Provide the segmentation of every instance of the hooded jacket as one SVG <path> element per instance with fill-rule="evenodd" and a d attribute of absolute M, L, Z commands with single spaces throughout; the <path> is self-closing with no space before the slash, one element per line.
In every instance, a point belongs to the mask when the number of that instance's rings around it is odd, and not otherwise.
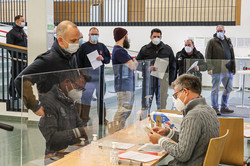
<path fill-rule="evenodd" d="M 55 40 L 51 49 L 44 53 L 38 56 L 34 61 L 34 62 L 27 67 L 19 74 L 15 80 L 15 83 L 18 94 L 21 96 L 22 86 L 21 88 L 22 82 L 22 76 L 24 76 L 23 81 L 23 89 L 25 89 L 23 92 L 23 101 L 27 108 L 36 111 L 41 107 L 39 106 L 38 108 L 38 102 L 33 94 L 32 88 L 31 86 L 36 83 L 37 84 L 37 88 L 39 93 L 45 93 L 49 91 L 52 87 L 54 84 L 58 83 L 57 73 L 53 73 L 39 74 L 38 73 L 50 72 L 77 68 L 77 66 L 76 59 L 69 53 L 63 50 L 59 45 L 57 40 Z M 37 75 L 31 75 L 29 74 L 36 74 Z M 25 76 L 29 75 L 31 76 Z"/>
<path fill-rule="evenodd" d="M 215 73 L 232 72 L 236 72 L 235 65 L 235 57 L 234 53 L 233 46 L 230 39 L 225 36 L 224 37 L 224 41 L 225 39 L 230 49 L 231 56 L 231 60 L 226 60 L 225 55 L 224 49 L 222 44 L 219 38 L 216 37 L 216 34 L 214 34 L 214 38 L 209 41 L 207 46 L 206 48 L 206 52 L 205 54 L 207 62 L 207 71 L 212 70 L 214 74 Z"/>

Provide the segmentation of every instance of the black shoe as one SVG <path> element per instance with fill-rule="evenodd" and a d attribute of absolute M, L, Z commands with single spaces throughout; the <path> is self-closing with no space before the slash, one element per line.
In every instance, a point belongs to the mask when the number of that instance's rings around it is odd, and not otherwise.
<path fill-rule="evenodd" d="M 221 114 L 221 113 L 218 109 L 214 109 L 218 116 L 222 115 Z"/>
<path fill-rule="evenodd" d="M 222 114 L 223 113 L 233 113 L 235 111 L 233 110 L 228 109 L 230 108 L 225 108 L 220 110 Z"/>

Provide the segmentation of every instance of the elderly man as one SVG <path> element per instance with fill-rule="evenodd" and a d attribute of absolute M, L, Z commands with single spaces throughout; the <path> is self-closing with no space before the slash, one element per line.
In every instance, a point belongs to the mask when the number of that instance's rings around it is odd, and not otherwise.
<path fill-rule="evenodd" d="M 54 41 L 52 48 L 48 51 L 40 55 L 35 59 L 33 63 L 29 65 L 26 69 L 21 72 L 15 80 L 15 82 L 18 94 L 21 96 L 22 84 L 22 76 L 25 75 L 39 73 L 57 71 L 62 70 L 73 69 L 77 67 L 76 61 L 74 59 L 72 55 L 76 52 L 79 47 L 79 43 L 78 43 L 80 36 L 80 32 L 75 24 L 69 21 L 62 21 L 58 26 L 56 31 L 57 35 L 57 40 Z M 54 84 L 58 83 L 58 79 L 56 79 L 57 75 L 55 74 L 48 75 L 42 75 L 38 78 L 32 79 L 28 79 L 28 77 L 24 77 L 23 82 L 23 91 L 22 93 L 23 97 L 23 101 L 27 108 L 32 110 L 36 114 L 40 116 L 44 117 L 44 113 L 43 108 L 33 94 L 32 85 L 36 83 L 38 90 L 40 96 L 47 92 L 52 88 Z"/>
<path fill-rule="evenodd" d="M 88 70 L 88 74 L 92 76 L 92 80 L 91 82 L 86 84 L 86 90 L 87 91 L 83 92 L 81 104 L 78 104 L 78 107 L 80 107 L 79 112 L 80 116 L 84 122 L 85 123 L 86 123 L 90 120 L 89 115 L 91 104 L 92 97 L 95 90 L 96 90 L 96 94 L 95 92 L 97 98 L 100 96 L 100 100 L 103 101 L 103 97 L 105 93 L 105 89 L 104 70 L 104 64 L 109 64 L 111 58 L 110 53 L 106 46 L 102 43 L 98 41 L 99 37 L 99 31 L 96 27 L 92 27 L 89 31 L 89 41 L 81 45 L 81 46 L 77 52 L 77 63 L 79 68 L 88 68 L 92 67 L 92 66 L 87 55 L 92 52 L 96 50 L 98 50 L 97 51 L 99 55 L 96 59 L 99 61 L 101 61 L 103 65 L 99 68 L 95 69 L 90 69 Z M 107 121 L 105 118 L 106 114 L 106 109 L 104 105 L 104 115 L 105 123 L 106 125 Z M 100 88 L 99 87 L 100 85 L 104 85 Z M 99 69 L 100 71 L 100 76 L 99 73 Z M 99 94 L 100 91 L 100 95 Z"/>
<path fill-rule="evenodd" d="M 174 159 L 168 163 L 168 166 L 196 165 L 202 165 L 206 154 L 207 149 L 210 139 L 219 136 L 219 122 L 216 114 L 214 110 L 206 103 L 205 98 L 200 97 L 201 91 L 201 83 L 199 78 L 193 75 L 187 74 L 183 74 L 174 81 L 173 84 L 174 92 L 173 97 L 175 106 L 178 110 L 183 112 L 184 117 L 180 126 L 180 131 L 178 132 L 173 129 L 165 129 L 158 127 L 153 128 L 151 132 L 148 133 L 151 142 L 155 144 L 159 144 L 167 153 L 174 157 Z"/>
<path fill-rule="evenodd" d="M 180 51 L 176 54 L 176 70 L 179 76 L 187 72 L 188 69 L 194 62 L 198 61 L 198 65 L 188 71 L 188 73 L 192 74 L 196 76 L 202 80 L 202 75 L 200 71 L 206 71 L 206 64 L 204 58 L 204 57 L 201 52 L 196 49 L 194 44 L 193 40 L 189 39 L 185 41 L 185 47 Z"/>
<path fill-rule="evenodd" d="M 214 34 L 214 38 L 209 41 L 207 45 L 206 52 L 207 66 L 208 74 L 213 76 L 212 77 L 212 83 L 211 100 L 212 106 L 217 113 L 217 115 L 221 115 L 221 113 L 233 113 L 234 111 L 228 108 L 227 101 L 228 103 L 229 96 L 233 88 L 233 75 L 234 75 L 236 71 L 235 66 L 235 57 L 234 53 L 233 46 L 230 39 L 225 36 L 225 29 L 223 25 L 218 25 L 216 28 L 216 34 Z M 220 84 L 222 83 L 224 87 L 223 93 L 221 99 L 221 107 L 219 111 L 218 96 L 218 95 L 220 88 Z"/>
<path fill-rule="evenodd" d="M 84 129 L 84 124 L 77 113 L 74 105 L 74 101 L 81 98 L 82 93 L 85 89 L 86 82 L 90 81 L 90 77 L 83 72 L 85 71 L 71 70 L 57 73 L 59 76 L 59 83 L 54 85 L 49 92 L 40 97 L 41 105 L 43 106 L 45 114 L 45 118 L 40 118 L 39 124 L 39 128 L 41 132 L 46 140 L 46 150 L 45 154 L 53 153 L 62 149 L 67 148 L 68 145 L 72 145 L 78 142 L 80 137 L 84 137 L 87 141 L 88 139 L 87 135 Z"/>

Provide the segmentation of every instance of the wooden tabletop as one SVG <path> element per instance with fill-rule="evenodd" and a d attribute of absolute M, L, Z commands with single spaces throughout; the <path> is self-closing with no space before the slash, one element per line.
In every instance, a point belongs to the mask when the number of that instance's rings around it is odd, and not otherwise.
<path fill-rule="evenodd" d="M 99 148 L 98 152 L 94 153 L 92 149 L 91 150 L 91 145 L 88 145 L 66 155 L 61 159 L 49 165 L 50 166 L 76 166 L 80 165 L 97 166 L 107 166 L 111 165 L 110 161 L 109 153 L 110 153 L 109 149 L 102 148 L 104 149 Z M 133 125 L 129 127 L 121 130 L 111 135 L 109 135 L 97 141 L 99 142 L 103 142 L 107 141 L 111 142 L 115 141 L 116 142 L 131 143 L 137 145 L 127 150 L 130 151 L 137 151 L 137 150 L 142 144 L 149 143 L 149 138 L 147 137 L 139 137 L 135 135 L 134 125 L 133 127 Z M 148 165 L 153 166 L 157 164 L 162 159 L 167 156 L 167 152 L 162 154 L 157 155 L 162 157 L 158 160 L 155 160 L 147 163 L 143 163 L 143 165 Z M 120 152 L 124 152 L 126 150 L 119 150 Z M 126 166 L 124 165 L 118 165 L 121 166 Z"/>

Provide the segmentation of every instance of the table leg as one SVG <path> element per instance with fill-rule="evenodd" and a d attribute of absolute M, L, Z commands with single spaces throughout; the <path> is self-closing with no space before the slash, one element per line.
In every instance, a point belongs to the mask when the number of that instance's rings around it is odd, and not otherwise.
<path fill-rule="evenodd" d="M 249 106 L 244 106 L 244 98 L 245 84 L 245 74 L 243 74 L 243 81 L 242 94 L 242 104 L 235 107 L 242 108 L 249 108 Z"/>

